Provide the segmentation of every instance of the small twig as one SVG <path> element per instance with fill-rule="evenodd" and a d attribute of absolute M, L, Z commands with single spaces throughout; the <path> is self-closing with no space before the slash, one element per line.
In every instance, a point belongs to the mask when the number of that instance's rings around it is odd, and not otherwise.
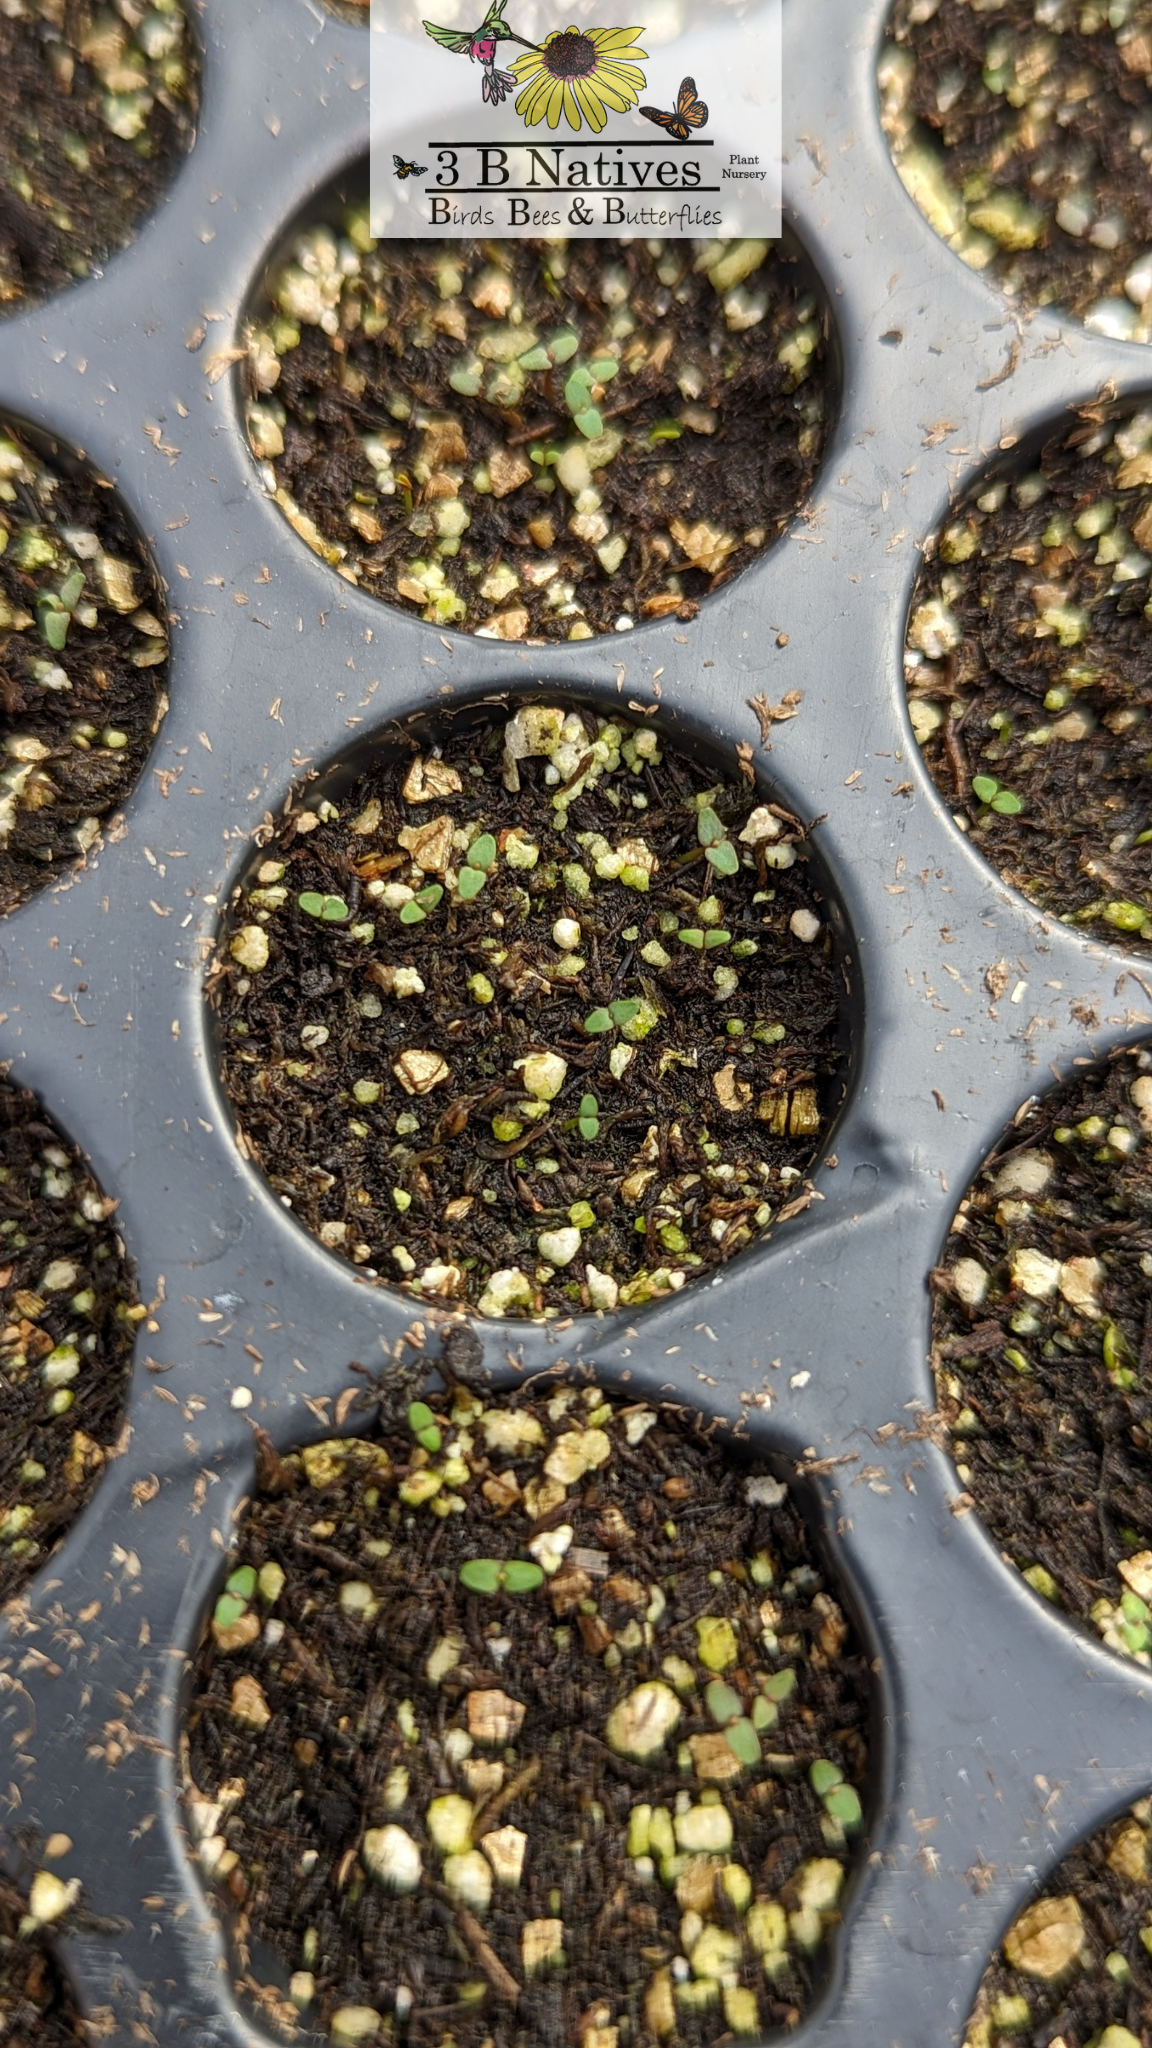
<path fill-rule="evenodd" d="M 541 1764 L 538 1757 L 532 1761 L 504 1788 L 491 1796 L 480 1808 L 474 1818 L 472 1826 L 473 1837 L 478 1840 L 482 1831 L 488 1833 L 495 1818 L 502 1812 L 534 1782 L 540 1772 Z"/>
<path fill-rule="evenodd" d="M 507 1970 L 487 1940 L 479 1922 L 471 1912 L 457 1901 L 446 1887 L 425 1876 L 424 1883 L 428 1890 L 450 1908 L 462 1935 L 497 1994 L 512 2003 L 518 2001 L 522 1988 Z"/>

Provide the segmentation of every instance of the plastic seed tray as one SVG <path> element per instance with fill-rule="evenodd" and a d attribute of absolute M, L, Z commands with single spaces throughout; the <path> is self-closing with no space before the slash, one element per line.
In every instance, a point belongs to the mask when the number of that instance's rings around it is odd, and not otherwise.
<path fill-rule="evenodd" d="M 177 1785 L 183 1675 L 253 1473 L 252 1422 L 286 1445 L 329 1435 L 352 1359 L 380 1368 L 413 1326 L 413 1304 L 335 1261 L 302 1232 L 238 1151 L 218 1083 L 202 982 L 220 911 L 259 825 L 308 765 L 339 780 L 356 749 L 399 722 L 423 732 L 473 699 L 527 690 L 611 706 L 657 703 L 655 727 L 731 769 L 736 741 L 753 741 L 762 782 L 816 829 L 855 1024 L 851 1085 L 808 1211 L 724 1271 L 636 1318 L 479 1326 L 498 1384 L 565 1359 L 635 1393 L 671 1392 L 797 1470 L 874 1653 L 878 1696 L 873 1812 L 827 1995 L 802 2032 L 806 2043 L 958 2042 L 989 1950 L 1070 1844 L 1150 1788 L 1148 1676 L 1073 1631 L 1002 1562 L 965 1502 L 931 1420 L 927 1281 L 968 1178 L 1021 1102 L 1081 1061 L 1152 1028 L 1152 993 L 1136 964 L 1043 920 L 1002 886 L 968 847 L 921 767 L 906 718 L 900 657 L 919 544 L 980 466 L 1019 458 L 1042 423 L 1107 386 L 1122 400 L 1150 381 L 1144 351 L 1042 316 L 1026 324 L 940 244 L 902 190 L 880 130 L 873 79 L 885 10 L 873 0 L 790 0 L 785 9 L 785 216 L 831 296 L 841 365 L 840 413 L 814 494 L 788 536 L 684 626 L 675 620 L 539 651 L 444 635 L 359 595 L 301 546 L 259 484 L 230 374 L 211 379 L 284 225 L 367 146 L 368 36 L 305 0 L 208 0 L 201 135 L 158 213 L 104 275 L 3 326 L 0 408 L 88 453 L 145 533 L 177 614 L 167 716 L 118 838 L 12 916 L 0 938 L 3 1056 L 93 1160 L 153 1308 L 139 1338 L 128 1442 L 67 1542 L 8 1619 L 3 1651 L 5 1823 L 74 1839 L 63 1875 L 82 1879 L 86 1914 L 60 1947 L 80 1999 L 116 2042 L 253 2043 L 266 2038 L 234 2005 L 222 1935 L 189 1858 Z M 804 693 L 765 754 L 749 697 Z M 1003 960 L 1011 991 L 994 1004 L 983 977 Z"/>

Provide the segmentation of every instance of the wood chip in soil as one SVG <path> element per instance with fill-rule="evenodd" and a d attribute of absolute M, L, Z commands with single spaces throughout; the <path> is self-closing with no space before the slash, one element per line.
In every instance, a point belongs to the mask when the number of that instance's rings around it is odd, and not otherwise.
<path fill-rule="evenodd" d="M 776 538 L 807 498 L 823 448 L 829 399 L 825 312 L 806 264 L 768 242 L 372 242 L 365 206 L 357 202 L 341 218 L 304 228 L 268 279 L 269 300 L 250 336 L 248 431 L 267 486 L 300 536 L 350 582 L 431 622 L 503 640 L 553 641 L 627 629 L 646 618 L 694 618 L 702 598 L 740 572 Z"/>
<path fill-rule="evenodd" d="M 0 1080 L 0 1472 L 0 1602 L 18 1594 L 44 1564 L 88 1500 L 119 1437 L 128 1385 L 135 1324 L 145 1313 L 137 1304 L 132 1270 L 114 1223 L 115 1200 L 103 1195 L 78 1151 L 49 1120 L 32 1092 Z"/>
<path fill-rule="evenodd" d="M 162 0 L 155 8 L 125 0 L 114 10 L 95 11 L 83 0 L 6 0 L 0 11 L 0 310 L 13 310 L 41 300 L 78 279 L 99 274 L 106 261 L 129 242 L 156 206 L 179 160 L 193 145 L 198 98 L 199 52 L 181 0 Z"/>
<path fill-rule="evenodd" d="M 168 665 L 167 613 L 163 593 L 139 541 L 119 509 L 111 487 L 60 453 L 46 458 L 9 422 L 0 419 L 0 743 L 8 764 L 0 775 L 0 913 L 8 912 L 95 846 L 103 820 L 125 799 L 138 778 L 168 703 L 163 687 Z"/>
<path fill-rule="evenodd" d="M 882 118 L 900 177 L 931 225 L 972 268 L 982 272 L 1024 310 L 1050 306 L 1085 321 L 1090 330 L 1116 339 L 1152 341 L 1152 7 L 1144 0 L 1108 6 L 1107 0 L 1018 0 L 997 6 L 898 0 L 878 65 Z M 1019 355 L 1006 326 L 1006 370 Z"/>
<path fill-rule="evenodd" d="M 1152 1150 L 1152 1052 L 1119 1053 L 1103 1068 L 1080 1074 L 1030 1107 L 986 1163 L 962 1202 L 934 1286 L 933 1346 L 939 1406 L 950 1431 L 961 1480 L 1002 1553 L 1042 1595 L 1120 1654 L 1152 1667 L 1152 1390 Z"/>
<path fill-rule="evenodd" d="M 964 2037 L 964 2048 L 991 2048 L 994 2042 L 1007 2040 L 1073 2048 L 1146 2048 L 1152 2040 L 1152 1898 L 1149 1891 L 1152 1801 L 1143 1799 L 1064 1858 L 1038 1895 L 1015 1921 L 985 1973 Z"/>
<path fill-rule="evenodd" d="M 387 1391 L 384 1414 L 366 1437 L 319 1442 L 285 1458 L 260 1439 L 258 1481 L 197 1661 L 189 1714 L 188 1822 L 237 1944 L 241 1989 L 288 2039 L 295 2019 L 337 2041 L 403 2028 L 414 2048 L 577 2044 L 602 2048 L 674 2034 L 686 2048 L 796 2026 L 827 1979 L 828 1946 L 859 1844 L 867 1785 L 871 1678 L 866 1656 L 787 1487 L 761 1465 L 736 1463 L 680 1407 L 611 1400 L 592 1384 L 486 1399 L 448 1376 L 449 1393 L 410 1403 L 429 1361 Z M 475 1334 L 459 1328 L 447 1349 L 461 1371 L 480 1354 Z"/>
<path fill-rule="evenodd" d="M 440 753 L 380 761 L 334 803 L 306 790 L 292 801 L 233 903 L 210 987 L 218 1012 L 224 1083 L 239 1120 L 244 1148 L 294 1215 L 335 1253 L 419 1297 L 468 1303 L 488 1315 L 547 1315 L 644 1305 L 713 1270 L 811 1199 L 804 1177 L 843 1090 L 843 977 L 801 823 L 744 782 L 717 782 L 642 724 L 538 703 L 501 719 L 449 728 Z"/>
<path fill-rule="evenodd" d="M 1152 727 L 1148 715 L 1152 700 L 1152 410 L 1085 405 L 1054 426 L 1030 469 L 983 478 L 959 505 L 918 578 L 904 663 L 913 727 L 935 785 L 984 857 L 1038 908 L 1091 935 L 1142 953 L 1152 941 Z"/>
<path fill-rule="evenodd" d="M 28 1893 L 0 1875 L 0 2035 L 6 2048 L 78 2048 L 91 2037 L 42 1931 L 20 1932 L 28 1911 Z"/>

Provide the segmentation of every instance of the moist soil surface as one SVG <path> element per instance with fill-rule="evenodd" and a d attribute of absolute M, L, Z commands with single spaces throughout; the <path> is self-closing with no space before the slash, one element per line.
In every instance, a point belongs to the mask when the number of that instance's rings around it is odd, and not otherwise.
<path fill-rule="evenodd" d="M 1019 2040 L 1049 2048 L 1062 2039 L 1066 2047 L 1147 2048 L 1152 2041 L 1152 1962 L 1146 1942 L 1152 1938 L 1148 1879 L 1150 1874 L 1150 1802 L 1146 1799 L 1066 1856 L 1047 1882 L 1041 1895 L 1016 1921 L 986 1973 L 965 2036 L 965 2048 L 989 2048 L 993 2040 Z"/>
<path fill-rule="evenodd" d="M 273 829 L 258 870 L 235 898 L 213 984 L 224 1076 L 246 1147 L 286 1206 L 333 1251 L 417 1294 L 467 1301 L 488 1314 L 551 1314 L 645 1303 L 713 1269 L 808 1202 L 803 1176 L 838 1099 L 844 1057 L 839 1032 L 844 983 L 798 821 L 743 782 L 718 784 L 646 729 L 542 704 L 449 734 L 440 754 L 379 764 L 334 804 L 301 797 Z"/>
<path fill-rule="evenodd" d="M 321 225 L 298 236 L 291 260 L 270 276 L 270 317 L 252 339 L 248 370 L 259 399 L 249 410 L 249 434 L 270 488 L 307 542 L 360 587 L 433 622 L 507 640 L 575 639 L 671 614 L 690 620 L 703 597 L 746 567 L 780 532 L 807 497 L 824 441 L 827 373 L 823 318 L 804 266 L 768 243 L 371 243 L 362 209 L 347 216 L 350 240 Z"/>
<path fill-rule="evenodd" d="M 986 1164 L 961 1205 L 934 1286 L 933 1348 L 939 1405 L 950 1430 L 961 1481 L 1007 1560 L 1073 1619 L 1100 1633 L 1110 1648 L 1148 1665 L 1152 1648 L 1152 1489 L 1148 1448 L 1152 1434 L 1152 1174 L 1146 1121 L 1152 1100 L 1152 1053 L 1120 1054 L 1103 1069 L 1078 1076 L 1031 1107 Z"/>
<path fill-rule="evenodd" d="M 913 601 L 905 670 L 913 725 L 935 784 L 982 854 L 1038 907 L 1093 935 L 1144 952 L 1152 938 L 1152 722 L 1152 630 L 1148 611 L 1152 568 L 1152 411 L 1110 417 L 1088 406 L 1055 428 L 1026 476 L 982 482 L 958 508 L 921 575 Z"/>
<path fill-rule="evenodd" d="M 82 0 L 8 0 L 0 12 L 0 311 L 17 309 L 92 274 L 129 240 L 155 206 L 178 160 L 193 144 L 199 57 L 179 0 L 150 9 L 140 0 L 120 0 L 116 9 L 98 13 Z"/>
<path fill-rule="evenodd" d="M 139 775 L 168 701 L 163 688 L 168 658 L 166 609 L 155 574 L 117 506 L 112 490 L 86 471 L 43 459 L 12 426 L 0 419 L 0 741 L 9 763 L 0 777 L 0 912 L 8 912 L 94 845 L 102 821 L 128 794 Z"/>
<path fill-rule="evenodd" d="M 69 1990 L 43 1937 L 19 1935 L 20 1924 L 29 1903 L 9 1880 L 0 1877 L 0 2037 L 7 2048 L 76 2048 L 89 2038 Z"/>
<path fill-rule="evenodd" d="M 383 2035 L 431 2048 L 449 2034 L 459 2048 L 592 2042 L 599 2048 L 670 2034 L 691 2045 L 795 2025 L 812 2001 L 859 1826 L 868 1764 L 869 1668 L 787 1488 L 761 1466 L 732 1463 L 682 1408 L 609 1402 L 595 1387 L 554 1387 L 488 1401 L 451 1382 L 449 1394 L 408 1409 L 404 1392 L 368 1437 L 322 1443 L 280 1460 L 263 1438 L 256 1498 L 238 1527 L 235 1562 L 199 1656 L 190 1711 L 190 1820 L 204 1869 L 222 1885 L 250 1991 L 271 2020 L 291 2018 L 279 1979 L 325 2038 L 351 2039 L 343 2012 L 380 2015 Z"/>
<path fill-rule="evenodd" d="M 972 266 L 983 271 L 1025 308 L 1055 306 L 1118 338 L 1152 340 L 1152 5 L 1111 7 L 1094 0 L 1022 0 L 978 10 L 954 0 L 929 9 L 919 0 L 899 0 L 879 67 L 883 114 L 902 179 L 932 224 Z"/>
<path fill-rule="evenodd" d="M 117 1203 L 101 1193 L 76 1148 L 61 1136 L 31 1092 L 0 1081 L 0 1500 L 0 1601 L 19 1593 L 41 1567 L 88 1500 L 119 1434 L 129 1375 L 135 1320 L 140 1317 L 131 1270 L 112 1218 Z"/>

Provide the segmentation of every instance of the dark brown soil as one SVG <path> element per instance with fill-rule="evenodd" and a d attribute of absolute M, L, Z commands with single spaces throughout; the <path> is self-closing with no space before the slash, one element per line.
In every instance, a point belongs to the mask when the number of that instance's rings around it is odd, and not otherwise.
<path fill-rule="evenodd" d="M 1152 937 L 1152 772 L 1152 628 L 1148 619 L 1152 564 L 1152 412 L 1129 412 L 1118 418 L 1084 406 L 1053 432 L 1026 476 L 979 484 L 957 509 L 919 580 L 913 602 L 906 667 L 913 720 L 934 782 L 985 857 L 1037 906 L 1094 935 L 1145 952 Z"/>
<path fill-rule="evenodd" d="M 499 1312 L 492 1291 L 511 1288 L 508 1312 L 557 1315 L 590 1306 L 637 1306 L 713 1269 L 808 1201 L 802 1178 L 841 1094 L 843 977 L 809 870 L 800 821 L 766 810 L 748 783 L 718 784 L 634 725 L 571 712 L 554 760 L 522 757 L 511 792 L 504 740 L 543 720 L 554 744 L 564 711 L 538 706 L 448 736 L 441 757 L 376 766 L 334 806 L 297 799 L 273 832 L 258 870 L 234 901 L 213 989 L 219 1015 L 224 1079 L 247 1149 L 289 1209 L 324 1242 L 373 1276 Z M 492 856 L 481 893 L 468 900 L 468 840 Z M 445 792 L 409 802 L 402 790 L 436 774 Z M 712 829 L 726 833 L 717 869 L 700 841 Z M 552 1058 L 555 1095 L 538 1065 Z"/>
<path fill-rule="evenodd" d="M 199 54 L 180 0 L 150 10 L 143 0 L 123 0 L 102 14 L 81 0 L 9 0 L 0 11 L 0 309 L 20 308 L 93 273 L 129 240 L 157 203 L 178 159 L 192 147 L 197 102 Z"/>
<path fill-rule="evenodd" d="M 1152 1471 L 1148 1455 L 1152 1427 L 1152 1153 L 1149 1149 L 1152 1053 L 1118 1054 L 1105 1069 L 1082 1073 L 1029 1109 L 986 1164 L 960 1208 L 943 1263 L 935 1275 L 933 1346 L 940 1406 L 951 1432 L 962 1481 L 1005 1556 L 1075 1620 L 1098 1630 L 1112 1649 L 1151 1664 Z"/>
<path fill-rule="evenodd" d="M 249 372 L 261 397 L 249 412 L 250 434 L 270 487 L 299 532 L 352 582 L 435 623 L 517 641 L 580 638 L 669 614 L 690 619 L 707 593 L 728 581 L 769 545 L 804 502 L 822 453 L 828 392 L 823 317 L 804 267 L 767 243 L 747 243 L 747 275 L 734 245 L 674 243 L 371 243 L 362 208 L 347 216 L 351 242 L 320 226 L 297 238 L 293 260 L 272 275 L 269 325 L 253 338 Z M 547 349 L 564 334 L 554 367 L 521 366 L 514 356 Z M 600 362 L 608 371 L 576 397 L 573 375 Z M 719 287 L 702 267 L 720 256 Z"/>
<path fill-rule="evenodd" d="M 0 420 L 0 739 L 9 764 L 0 777 L 0 912 L 7 912 L 70 865 L 95 842 L 101 823 L 134 787 L 168 702 L 164 689 L 168 663 L 166 607 L 155 573 L 118 507 L 110 486 L 62 459 L 49 465 L 10 424 Z"/>
<path fill-rule="evenodd" d="M 27 1911 L 27 1899 L 8 1881 L 0 1876 L 0 2036 L 6 2048 L 74 2048 L 89 2038 L 71 1995 L 42 1936 L 19 1936 L 19 1923 Z"/>
<path fill-rule="evenodd" d="M 1067 2048 L 1152 2048 L 1152 1962 L 1149 1951 L 1150 1802 L 1146 1799 L 1064 1858 L 1040 1895 L 1015 1924 L 985 1975 L 965 2038 L 966 2048 L 989 2048 L 993 2039 L 1019 2040 L 1037 2048 L 1052 2048 L 1061 2039 Z M 1038 1975 L 1036 1966 L 1075 1948 L 1079 1936 L 1081 1950 L 1053 1980 Z M 1018 2009 L 1013 2026 L 997 2024 L 1012 2018 L 1006 2009 L 1009 2000 L 1026 2002 L 1027 2014 Z M 1005 1950 L 1032 1968 L 1014 1967 Z"/>
<path fill-rule="evenodd" d="M 259 1494 L 238 1529 L 234 1571 L 199 1657 L 190 1715 L 191 1823 L 204 1866 L 223 1886 L 249 1989 L 275 2021 L 286 1981 L 326 2038 L 340 2008 L 371 2008 L 416 2048 L 434 2048 L 448 2030 L 459 2048 L 633 2042 L 672 2027 L 686 2045 L 796 2025 L 824 1974 L 823 1950 L 857 1833 L 868 1766 L 869 1668 L 785 1487 L 756 1466 L 735 1465 L 676 1408 L 612 1405 L 592 1386 L 490 1402 L 460 1388 L 427 1406 L 364 1439 L 318 1445 L 281 1462 L 264 1440 Z M 478 1864 L 523 1852 L 522 1874 L 494 1884 L 489 1906 L 457 1889 L 478 1876 L 462 1832 L 449 1862 L 431 1802 L 450 1794 Z M 459 1574 L 468 1560 L 529 1560 L 553 1543 L 552 1575 L 521 1592 L 469 1593 Z M 673 1721 L 643 1761 L 622 1753 L 614 1710 L 648 1684 Z M 403 1895 L 370 1874 L 401 1828 L 421 1875 Z M 525 1966 L 537 1935 L 563 1945 L 551 1968 Z M 742 1767 L 720 1725 L 734 1713 L 748 1750 Z"/>
<path fill-rule="evenodd" d="M 119 1433 L 129 1374 L 135 1323 L 145 1313 L 137 1304 L 131 1267 L 111 1219 L 117 1203 L 101 1193 L 77 1149 L 62 1137 L 31 1092 L 0 1081 L 0 1401 L 0 1601 L 17 1594 L 41 1567 L 88 1500 Z"/>
<path fill-rule="evenodd" d="M 1152 339 L 1152 271 L 1145 280 L 1143 266 L 1152 238 L 1152 10 L 1146 2 L 1118 9 L 1094 0 L 1021 0 L 977 10 L 956 0 L 928 9 L 918 0 L 898 0 L 880 68 L 886 123 L 903 177 L 936 227 L 966 259 L 1028 308 L 1054 305 L 1124 338 Z"/>

